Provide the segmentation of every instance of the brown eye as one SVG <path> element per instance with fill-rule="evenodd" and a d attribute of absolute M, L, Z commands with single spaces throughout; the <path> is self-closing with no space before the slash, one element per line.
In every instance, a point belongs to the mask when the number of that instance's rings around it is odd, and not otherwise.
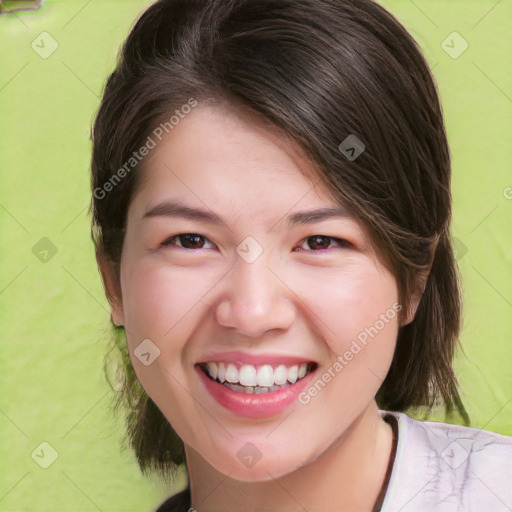
<path fill-rule="evenodd" d="M 308 247 L 311 249 L 328 249 L 330 245 L 331 241 L 331 238 L 326 236 L 312 236 L 307 239 L 308 241 Z"/>
<path fill-rule="evenodd" d="M 335 242 L 341 248 L 346 248 L 350 246 L 350 242 L 343 239 L 322 235 L 313 235 L 304 239 L 309 250 L 316 252 L 332 248 L 330 243 Z"/>
<path fill-rule="evenodd" d="M 191 250 L 204 248 L 205 242 L 208 239 L 202 235 L 194 233 L 184 233 L 173 236 L 162 243 L 162 247 L 175 246 L 185 249 L 191 249 Z"/>

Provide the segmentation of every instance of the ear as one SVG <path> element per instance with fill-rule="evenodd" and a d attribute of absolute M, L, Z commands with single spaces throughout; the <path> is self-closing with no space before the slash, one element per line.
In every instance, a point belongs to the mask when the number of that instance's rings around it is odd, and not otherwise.
<path fill-rule="evenodd" d="M 409 324 L 414 320 L 415 316 L 419 303 L 421 299 L 422 293 L 415 292 L 411 297 L 410 296 L 407 306 L 406 312 L 405 312 L 403 321 L 401 323 L 402 327 Z"/>
<path fill-rule="evenodd" d="M 101 275 L 106 296 L 109 302 L 111 311 L 111 319 L 116 325 L 120 326 L 124 324 L 124 317 L 122 303 L 122 296 L 120 283 L 116 274 L 114 262 L 106 255 L 102 249 L 98 249 L 96 252 L 96 258 L 99 270 Z"/>
<path fill-rule="evenodd" d="M 417 279 L 417 284 L 415 289 L 408 300 L 406 313 L 405 311 L 404 315 L 404 319 L 400 326 L 404 326 L 410 323 L 414 320 L 420 301 L 424 293 L 430 273 L 432 266 L 432 258 L 427 269 L 423 270 Z"/>
<path fill-rule="evenodd" d="M 404 326 L 411 323 L 414 319 L 421 299 L 424 293 L 432 267 L 439 242 L 441 238 L 441 234 L 437 234 L 431 238 L 429 254 L 429 260 L 427 268 L 422 271 L 418 277 L 415 291 L 412 293 L 407 305 L 407 310 L 404 315 L 404 319 L 400 326 Z"/>

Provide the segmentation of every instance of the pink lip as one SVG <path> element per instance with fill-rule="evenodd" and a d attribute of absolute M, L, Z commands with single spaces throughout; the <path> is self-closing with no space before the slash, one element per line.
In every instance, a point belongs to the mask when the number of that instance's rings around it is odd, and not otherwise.
<path fill-rule="evenodd" d="M 294 402 L 296 401 L 298 396 L 309 383 L 316 372 L 311 372 L 294 384 L 281 390 L 270 392 L 263 394 L 250 394 L 234 391 L 216 381 L 214 381 L 207 377 L 200 367 L 196 364 L 195 368 L 207 390 L 214 399 L 221 405 L 235 414 L 249 418 L 265 418 L 279 414 Z"/>
<path fill-rule="evenodd" d="M 250 354 L 238 351 L 231 351 L 229 352 L 217 353 L 205 356 L 200 362 L 224 362 L 236 364 L 245 364 L 260 365 L 264 364 L 277 365 L 281 364 L 292 365 L 312 362 L 311 360 L 305 359 L 297 356 L 272 354 Z"/>

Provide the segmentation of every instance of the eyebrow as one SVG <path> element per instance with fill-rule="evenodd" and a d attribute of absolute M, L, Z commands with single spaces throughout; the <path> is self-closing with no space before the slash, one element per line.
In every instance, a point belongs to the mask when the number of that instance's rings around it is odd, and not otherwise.
<path fill-rule="evenodd" d="M 222 218 L 211 211 L 191 207 L 175 202 L 163 202 L 148 210 L 143 216 L 143 219 L 162 216 L 169 217 L 177 217 L 192 220 L 198 220 L 215 225 L 225 224 Z M 286 218 L 286 226 L 290 228 L 300 225 L 308 225 L 334 218 L 349 218 L 349 214 L 343 209 L 339 207 L 325 207 L 313 210 L 296 212 L 290 215 Z"/>

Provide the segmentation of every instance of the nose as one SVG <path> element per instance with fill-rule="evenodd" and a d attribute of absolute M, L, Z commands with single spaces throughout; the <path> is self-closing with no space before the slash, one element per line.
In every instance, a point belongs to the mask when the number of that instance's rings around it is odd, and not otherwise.
<path fill-rule="evenodd" d="M 223 296 L 217 307 L 216 316 L 218 323 L 224 327 L 235 329 L 237 333 L 252 338 L 257 338 L 274 329 L 280 329 L 285 330 L 291 326 L 295 317 L 295 310 L 292 299 L 293 293 L 279 273 L 269 267 L 267 258 L 262 255 L 255 262 L 249 263 L 238 257 L 234 267 L 227 277 L 226 287 L 223 291 Z"/>

